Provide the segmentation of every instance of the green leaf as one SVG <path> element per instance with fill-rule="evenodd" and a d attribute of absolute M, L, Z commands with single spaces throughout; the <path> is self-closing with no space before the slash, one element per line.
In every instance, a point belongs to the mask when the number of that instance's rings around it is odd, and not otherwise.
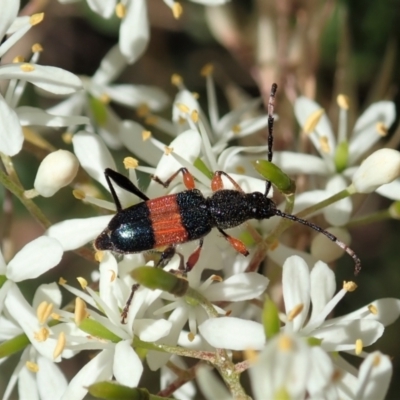
<path fill-rule="evenodd" d="M 267 297 L 264 304 L 262 315 L 262 321 L 264 328 L 265 335 L 267 339 L 271 339 L 274 336 L 279 333 L 280 329 L 280 325 L 279 314 L 278 309 L 274 302 L 268 297 Z"/>
<path fill-rule="evenodd" d="M 281 193 L 286 194 L 293 194 L 295 191 L 295 183 L 278 167 L 274 164 L 268 161 L 264 160 L 256 160 L 253 164 L 256 170 L 266 179 L 272 182 L 272 183 Z"/>
<path fill-rule="evenodd" d="M 0 358 L 7 357 L 22 350 L 27 347 L 30 343 L 29 339 L 26 334 L 21 334 L 17 336 L 0 344 Z"/>
<path fill-rule="evenodd" d="M 184 295 L 187 291 L 189 285 L 186 279 L 181 278 L 171 273 L 158 268 L 142 266 L 135 269 L 131 272 L 131 276 L 140 284 L 148 288 L 153 290 L 158 289 L 175 295 L 180 297 Z"/>
<path fill-rule="evenodd" d="M 151 398 L 149 392 L 145 389 L 132 388 L 119 384 L 115 382 L 107 381 L 99 382 L 90 385 L 88 388 L 89 393 L 93 396 L 97 398 L 111 400 L 148 400 Z"/>
<path fill-rule="evenodd" d="M 109 330 L 105 327 L 99 322 L 92 319 L 86 318 L 79 324 L 79 329 L 89 334 L 89 335 L 97 337 L 117 343 L 122 340 L 122 339 Z"/>

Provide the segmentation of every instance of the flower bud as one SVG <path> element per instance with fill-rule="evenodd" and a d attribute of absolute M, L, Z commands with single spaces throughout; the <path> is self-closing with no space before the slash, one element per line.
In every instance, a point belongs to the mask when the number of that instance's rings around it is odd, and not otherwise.
<path fill-rule="evenodd" d="M 400 176 L 400 152 L 392 149 L 385 149 L 387 148 L 376 151 L 364 160 L 356 172 L 353 177 L 353 185 L 357 192 L 362 193 L 369 193 L 375 191 L 378 187 L 391 182 Z"/>
<path fill-rule="evenodd" d="M 58 150 L 46 156 L 41 163 L 38 169 L 34 184 L 35 189 L 42 197 L 52 197 L 58 190 L 72 182 L 78 172 L 79 162 L 74 154 L 65 150 Z"/>

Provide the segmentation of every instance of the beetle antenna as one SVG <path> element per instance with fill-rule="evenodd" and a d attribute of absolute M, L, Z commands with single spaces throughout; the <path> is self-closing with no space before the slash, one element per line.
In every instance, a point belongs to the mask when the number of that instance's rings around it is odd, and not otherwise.
<path fill-rule="evenodd" d="M 273 157 L 273 136 L 274 118 L 274 114 L 275 98 L 278 85 L 274 82 L 272 85 L 268 103 L 268 161 L 271 162 Z M 266 185 L 265 196 L 267 196 L 270 190 L 271 186 L 271 182 L 267 180 Z"/>
<path fill-rule="evenodd" d="M 310 222 L 306 220 L 302 219 L 290 214 L 287 214 L 275 208 L 275 215 L 284 218 L 288 219 L 292 221 L 297 222 L 309 227 L 314 230 L 326 236 L 330 240 L 335 243 L 353 258 L 355 265 L 354 275 L 358 275 L 361 269 L 361 261 L 360 259 L 353 250 L 335 236 L 317 225 Z"/>

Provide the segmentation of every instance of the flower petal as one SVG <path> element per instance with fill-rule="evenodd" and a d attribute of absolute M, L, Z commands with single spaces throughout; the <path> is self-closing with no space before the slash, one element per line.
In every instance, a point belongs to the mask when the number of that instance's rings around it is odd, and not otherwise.
<path fill-rule="evenodd" d="M 199 326 L 199 330 L 201 334 L 210 345 L 216 348 L 221 348 L 233 350 L 243 350 L 250 349 L 259 350 L 263 348 L 266 342 L 263 326 L 257 322 L 244 320 L 239 318 L 226 317 L 208 319 Z"/>
<path fill-rule="evenodd" d="M 210 369 L 205 365 L 198 368 L 196 376 L 197 382 L 202 393 L 207 400 L 213 400 L 217 399 L 222 400 L 233 400 L 233 398 L 226 388 Z"/>
<path fill-rule="evenodd" d="M 141 361 L 139 357 L 133 349 L 129 340 L 125 340 L 120 342 L 115 345 L 115 351 L 113 365 L 113 372 L 115 377 L 118 382 L 126 386 L 131 387 L 136 387 L 138 384 L 142 374 L 143 370 L 143 366 Z"/>
<path fill-rule="evenodd" d="M 137 319 L 134 323 L 134 330 L 136 335 L 142 340 L 148 342 L 154 342 L 169 334 L 171 330 L 172 324 L 171 322 L 163 319 L 154 320 L 152 319 Z"/>
<path fill-rule="evenodd" d="M 63 249 L 60 243 L 56 239 L 45 236 L 41 236 L 24 246 L 9 263 L 7 269 L 7 277 L 15 282 L 19 282 L 23 280 L 36 278 L 55 266 L 60 262 L 63 254 Z"/>
<path fill-rule="evenodd" d="M 52 400 L 61 398 L 67 387 L 68 383 L 64 375 L 56 364 L 48 359 L 44 357 L 39 355 L 37 361 L 38 367 L 39 365 L 39 370 L 36 375 L 38 391 L 39 389 L 40 399 L 45 400 Z"/>

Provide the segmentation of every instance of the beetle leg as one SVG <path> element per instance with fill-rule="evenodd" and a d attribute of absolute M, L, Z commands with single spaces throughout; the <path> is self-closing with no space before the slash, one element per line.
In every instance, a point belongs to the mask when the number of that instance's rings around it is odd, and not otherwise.
<path fill-rule="evenodd" d="M 177 171 L 169 178 L 165 181 L 163 181 L 159 178 L 158 177 L 153 175 L 151 178 L 155 181 L 163 186 L 163 187 L 168 188 L 173 179 L 175 179 L 178 174 L 182 172 L 183 178 L 183 182 L 186 188 L 190 190 L 195 188 L 195 183 L 194 179 L 192 175 L 185 167 L 181 168 Z"/>
<path fill-rule="evenodd" d="M 134 295 L 137 290 L 140 286 L 140 284 L 133 284 L 131 288 L 131 290 L 130 294 L 128 298 L 121 314 L 121 322 L 122 324 L 126 324 L 126 317 L 127 319 L 129 309 Z"/>
<path fill-rule="evenodd" d="M 187 263 L 186 261 L 186 266 L 184 270 L 185 274 L 186 274 L 192 270 L 193 268 L 197 263 L 200 255 L 204 240 L 202 237 L 199 241 L 199 244 L 197 248 L 189 257 Z"/>
<path fill-rule="evenodd" d="M 242 189 L 236 181 L 229 175 L 223 171 L 216 171 L 212 179 L 211 184 L 211 188 L 213 192 L 223 189 L 224 187 L 222 179 L 222 175 L 223 175 L 233 184 L 234 188 L 240 192 L 244 193 L 243 189 Z"/>
<path fill-rule="evenodd" d="M 249 253 L 246 247 L 243 242 L 240 241 L 240 240 L 233 237 L 229 235 L 221 229 L 219 227 L 218 230 L 225 238 L 234 249 L 238 252 L 245 256 L 247 256 Z"/>

